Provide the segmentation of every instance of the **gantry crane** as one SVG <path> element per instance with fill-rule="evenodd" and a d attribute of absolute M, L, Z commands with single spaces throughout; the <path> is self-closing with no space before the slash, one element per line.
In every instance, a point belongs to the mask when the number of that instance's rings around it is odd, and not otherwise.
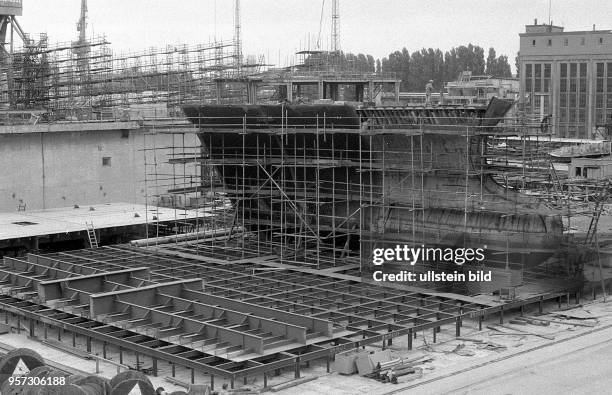
<path fill-rule="evenodd" d="M 0 1 L 0 51 L 5 55 L 13 52 L 14 42 L 14 33 L 17 33 L 20 39 L 25 42 L 26 38 L 22 28 L 17 21 L 16 16 L 22 16 L 22 0 L 13 0 L 11 1 Z"/>

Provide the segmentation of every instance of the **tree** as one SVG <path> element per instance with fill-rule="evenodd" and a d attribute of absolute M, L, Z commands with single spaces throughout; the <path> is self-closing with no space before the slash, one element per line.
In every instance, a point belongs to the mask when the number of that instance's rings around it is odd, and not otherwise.
<path fill-rule="evenodd" d="M 507 56 L 503 55 L 496 57 L 495 49 L 490 48 L 486 63 L 486 74 L 495 77 L 501 77 L 499 78 L 508 77 L 512 77 L 511 71 Z"/>
<path fill-rule="evenodd" d="M 515 58 L 515 60 L 516 74 L 517 78 L 520 78 L 520 67 L 519 54 L 518 52 Z"/>
<path fill-rule="evenodd" d="M 471 71 L 474 75 L 484 74 L 485 70 L 485 66 L 484 51 L 481 47 L 468 44 L 468 46 L 460 46 L 460 47 L 451 49 L 450 55 L 454 60 L 452 61 L 454 70 L 453 77 L 455 77 L 460 73 L 464 71 Z"/>
<path fill-rule="evenodd" d="M 367 59 L 368 71 L 373 72 L 375 72 L 376 68 L 375 60 L 374 60 L 373 56 L 368 54 L 367 57 Z"/>
<path fill-rule="evenodd" d="M 341 51 L 336 53 L 318 53 L 310 54 L 304 61 L 304 66 L 314 69 L 322 69 L 324 70 L 332 67 L 340 71 L 369 72 L 374 72 L 376 64 L 374 59 L 371 55 L 346 53 Z"/>
<path fill-rule="evenodd" d="M 496 54 L 494 48 L 489 48 L 489 51 L 488 56 L 486 62 L 486 74 L 491 75 L 495 74 L 494 73 L 493 69 L 496 69 L 496 61 L 497 63 Z"/>
<path fill-rule="evenodd" d="M 401 90 L 408 90 L 408 86 L 411 73 L 410 54 L 406 48 L 403 48 L 402 51 L 396 51 L 392 53 L 387 57 L 382 59 L 381 64 L 381 72 L 390 72 L 395 73 L 397 78 L 401 80 Z"/>
<path fill-rule="evenodd" d="M 449 81 L 457 77 L 460 73 L 459 68 L 457 62 L 457 57 L 456 50 L 457 49 L 453 48 L 444 54 L 444 75 L 445 81 Z"/>
<path fill-rule="evenodd" d="M 512 74 L 510 64 L 508 63 L 508 59 L 506 55 L 502 55 L 496 59 L 496 68 L 492 74 L 494 76 L 498 77 L 507 78 L 512 77 Z"/>
<path fill-rule="evenodd" d="M 486 61 L 484 55 L 484 48 L 469 44 L 452 48 L 444 53 L 439 49 L 425 48 L 411 53 L 405 48 L 400 51 L 396 51 L 381 60 L 377 65 L 376 70 L 384 72 L 394 72 L 401 81 L 401 89 L 405 91 L 424 91 L 426 83 L 430 80 L 434 80 L 434 90 L 442 89 L 446 82 L 457 79 L 462 71 L 470 71 L 475 75 L 489 74 L 499 77 L 511 77 L 511 71 L 507 56 L 497 56 L 494 49 L 490 47 Z"/>

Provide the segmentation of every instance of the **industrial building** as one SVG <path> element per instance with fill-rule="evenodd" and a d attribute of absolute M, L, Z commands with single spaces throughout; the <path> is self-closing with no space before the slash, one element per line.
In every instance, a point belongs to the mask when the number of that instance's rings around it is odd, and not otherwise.
<path fill-rule="evenodd" d="M 520 70 L 520 95 L 525 107 L 542 118 L 549 116 L 555 136 L 565 138 L 577 138 L 588 139 L 593 137 L 599 128 L 606 129 L 611 124 L 612 108 L 612 31 L 594 29 L 589 31 L 565 31 L 563 27 L 551 24 L 538 24 L 537 18 L 532 25 L 527 25 L 525 32 L 520 34 L 519 66 Z"/>

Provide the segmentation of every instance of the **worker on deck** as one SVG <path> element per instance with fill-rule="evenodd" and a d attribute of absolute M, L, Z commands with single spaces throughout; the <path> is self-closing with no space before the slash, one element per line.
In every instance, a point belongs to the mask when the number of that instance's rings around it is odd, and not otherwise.
<path fill-rule="evenodd" d="M 552 116 L 552 114 L 551 114 L 543 117 L 540 124 L 540 130 L 542 134 L 548 133 L 548 132 L 550 125 L 550 120 Z"/>
<path fill-rule="evenodd" d="M 433 80 L 429 80 L 429 81 L 426 85 L 425 90 L 426 88 L 426 105 L 429 106 L 431 102 L 431 96 L 433 89 Z"/>

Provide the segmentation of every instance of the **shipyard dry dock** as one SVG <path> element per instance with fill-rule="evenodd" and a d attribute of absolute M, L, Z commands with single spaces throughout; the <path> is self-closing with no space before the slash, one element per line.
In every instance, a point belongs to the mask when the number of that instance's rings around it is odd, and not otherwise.
<path fill-rule="evenodd" d="M 455 354 L 465 347 L 466 332 L 489 352 L 502 352 L 502 342 L 486 338 L 493 323 L 503 336 L 529 336 L 549 340 L 555 336 L 520 329 L 508 332 L 509 324 L 559 321 L 545 318 L 517 320 L 517 313 L 539 314 L 582 299 L 585 291 L 595 297 L 610 286 L 601 264 L 606 252 L 596 254 L 606 185 L 594 183 L 579 211 L 570 206 L 560 179 L 545 165 L 549 138 L 537 120 L 507 118 L 508 102 L 493 99 L 487 106 L 375 107 L 356 104 L 270 105 L 183 104 L 177 107 L 186 116 L 160 117 L 150 111 L 127 129 L 111 129 L 116 120 L 63 121 L 6 119 L 3 133 L 12 139 L 29 134 L 27 122 L 35 122 L 39 139 L 61 127 L 79 136 L 101 128 L 100 142 L 83 147 L 99 152 L 94 169 L 103 177 L 110 170 L 134 177 L 145 198 L 137 203 L 85 203 L 77 177 L 73 194 L 59 200 L 77 204 L 62 208 L 31 208 L 15 197 L 18 212 L 0 214 L 0 222 L 9 224 L 0 276 L 0 306 L 9 329 L 85 359 L 95 358 L 99 365 L 112 364 L 120 370 L 138 370 L 182 385 L 201 384 L 214 388 L 248 386 L 252 392 L 296 383 L 323 375 L 384 392 L 384 386 L 371 378 L 338 376 L 344 360 L 354 354 L 386 364 L 399 361 L 407 373 L 394 380 L 428 380 L 430 376 L 413 361 L 439 342 L 461 342 Z M 373 281 L 372 251 L 401 244 L 441 248 L 484 248 L 485 260 L 463 265 L 436 261 L 415 265 L 415 273 L 491 271 L 492 281 L 429 281 L 412 284 Z M 111 142 L 128 151 L 132 166 L 104 152 Z M 539 144 L 516 150 L 507 138 L 518 136 L 521 143 L 534 138 Z M 103 183 L 91 200 L 106 199 L 107 183 Z M 536 193 L 526 194 L 515 187 L 517 178 Z M 46 204 L 49 179 L 59 176 L 54 172 L 43 178 Z M 570 218 L 574 227 L 568 231 L 563 224 Z M 370 84 L 364 75 L 358 84 Z M 74 131 L 82 123 L 87 130 Z"/>
<path fill-rule="evenodd" d="M 324 373 L 340 369 L 339 358 L 360 350 L 400 353 L 408 360 L 440 341 L 464 341 L 465 329 L 472 336 L 492 326 L 509 336 L 524 333 L 525 329 L 507 333 L 508 322 L 517 323 L 516 313 L 540 314 L 554 306 L 581 300 L 583 272 L 576 270 L 593 260 L 584 237 L 592 236 L 590 230 L 580 235 L 565 235 L 559 228 L 564 207 L 551 201 L 548 215 L 539 214 L 537 199 L 520 195 L 492 179 L 494 164 L 482 160 L 488 157 L 487 139 L 513 133 L 513 129 L 499 124 L 507 106 L 493 102 L 488 108 L 399 108 L 359 110 L 364 116 L 356 123 L 351 114 L 338 113 L 328 122 L 329 110 L 347 111 L 347 107 L 311 107 L 312 114 L 276 119 L 265 114 L 251 121 L 248 106 L 225 107 L 243 113 L 220 124 L 219 117 L 186 113 L 198 127 L 201 146 L 174 148 L 166 161 L 175 167 L 197 162 L 202 174 L 219 178 L 207 184 L 219 202 L 204 204 L 209 210 L 169 210 L 148 206 L 135 208 L 160 214 L 149 226 L 145 242 L 99 246 L 89 238 L 90 248 L 4 257 L 0 271 L 1 290 L 0 304 L 9 325 L 35 339 L 62 344 L 61 349 L 96 357 L 158 376 L 163 369 L 171 381 L 210 385 L 216 389 L 223 383 L 262 390 L 289 379 L 304 379 L 304 373 L 325 367 Z M 496 278 L 489 282 L 464 282 L 377 283 L 371 279 L 368 249 L 400 242 L 431 242 L 438 246 L 469 246 L 476 226 L 493 250 L 481 266 L 465 265 L 465 269 L 491 270 Z M 190 220 L 198 225 L 196 238 L 181 239 L 178 225 Z M 446 186 L 448 195 L 458 194 L 458 199 L 425 199 Z M 419 270 L 439 273 L 449 267 L 433 261 Z M 431 240 L 435 218 L 445 233 Z M 380 138 L 379 142 L 357 151 L 359 143 Z M 571 261 L 561 250 L 579 250 Z M 83 214 L 90 217 L 103 207 L 94 207 Z M 540 261 L 525 256 L 532 247 Z M 397 140 L 420 141 L 406 147 Z M 545 318 L 530 318 L 528 322 L 547 322 Z M 521 248 L 521 239 L 536 244 Z M 450 146 L 448 139 L 465 144 Z M 549 340 L 555 336 L 536 335 Z"/>
<path fill-rule="evenodd" d="M 422 105 L 401 105 L 400 81 L 395 74 L 353 69 L 338 47 L 338 1 L 333 1 L 334 51 L 301 51 L 302 65 L 274 69 L 263 59 L 242 56 L 239 0 L 235 2 L 234 40 L 153 48 L 143 52 L 113 54 L 105 37 L 86 37 L 87 1 L 82 1 L 78 41 L 53 45 L 46 35 L 25 34 L 16 18 L 22 14 L 22 1 L 0 2 L 0 174 L 0 354 L 0 391 L 10 393 L 8 376 L 66 379 L 72 387 L 55 388 L 55 393 L 154 394 L 156 386 L 194 394 L 214 391 L 250 394 L 271 391 L 338 394 L 465 391 L 467 378 L 479 377 L 478 391 L 490 393 L 495 383 L 517 376 L 521 392 L 548 391 L 532 381 L 532 373 L 575 377 L 558 365 L 586 352 L 595 359 L 605 355 L 612 321 L 606 302 L 612 276 L 612 227 L 608 213 L 609 181 L 571 176 L 549 154 L 560 147 L 549 122 L 516 101 L 497 98 L 477 101 L 432 104 L 428 94 Z M 451 250 L 454 258 L 426 259 L 408 266 L 393 262 L 375 263 L 377 251 L 404 247 Z M 405 272 L 416 281 L 377 281 L 377 270 L 389 276 Z M 593 388 L 597 376 L 580 389 Z"/>

